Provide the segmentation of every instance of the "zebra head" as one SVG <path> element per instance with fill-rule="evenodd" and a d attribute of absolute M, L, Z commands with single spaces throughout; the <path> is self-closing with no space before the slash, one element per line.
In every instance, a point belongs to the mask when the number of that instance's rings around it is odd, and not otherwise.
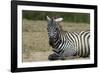
<path fill-rule="evenodd" d="M 56 38 L 56 37 L 58 33 L 61 28 L 59 24 L 59 22 L 60 22 L 64 19 L 62 18 L 57 18 L 53 17 L 51 18 L 47 16 L 47 19 L 48 23 L 47 27 L 49 38 Z"/>

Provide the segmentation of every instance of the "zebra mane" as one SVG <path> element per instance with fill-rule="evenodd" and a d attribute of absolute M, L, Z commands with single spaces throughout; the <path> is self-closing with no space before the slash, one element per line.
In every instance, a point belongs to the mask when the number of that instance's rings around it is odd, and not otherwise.
<path fill-rule="evenodd" d="M 60 31 L 63 31 L 62 27 L 59 22 L 55 22 L 58 23 L 56 25 L 60 27 L 58 27 Z M 60 18 L 60 16 L 54 16 L 50 19 L 54 20 L 58 18 Z"/>

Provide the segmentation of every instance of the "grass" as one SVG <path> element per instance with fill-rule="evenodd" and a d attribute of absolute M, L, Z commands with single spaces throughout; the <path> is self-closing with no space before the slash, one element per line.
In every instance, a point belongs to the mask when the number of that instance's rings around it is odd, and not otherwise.
<path fill-rule="evenodd" d="M 23 61 L 29 61 L 31 58 L 31 61 L 35 61 L 35 58 L 32 56 L 36 56 L 36 57 L 39 56 L 38 53 L 36 54 L 38 55 L 34 55 L 37 53 L 35 52 L 47 52 L 52 51 L 52 49 L 49 45 L 48 40 L 47 25 L 47 22 L 46 21 L 42 21 L 38 20 L 40 21 L 36 20 L 35 21 L 33 20 L 29 20 L 23 19 L 23 21 L 22 25 L 23 23 L 22 28 L 23 31 L 22 36 L 22 47 L 23 57 Z M 60 23 L 63 29 L 63 30 L 71 32 L 75 31 L 78 32 L 84 30 L 89 30 L 90 26 L 89 28 L 90 25 L 85 23 L 72 23 L 66 22 L 62 22 Z M 43 57 L 42 58 L 38 57 L 39 59 L 37 60 L 36 58 L 36 61 L 40 61 L 44 59 L 45 60 Z M 47 57 L 46 55 L 45 55 L 47 59 L 48 54 Z M 39 55 L 42 56 L 41 54 Z"/>

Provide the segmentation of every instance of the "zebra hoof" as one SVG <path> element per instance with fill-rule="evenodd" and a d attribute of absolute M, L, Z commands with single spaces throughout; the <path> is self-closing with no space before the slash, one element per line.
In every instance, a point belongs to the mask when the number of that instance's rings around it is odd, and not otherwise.
<path fill-rule="evenodd" d="M 51 60 L 58 60 L 59 58 L 59 56 L 55 54 L 50 54 L 52 55 L 49 55 L 48 59 Z"/>

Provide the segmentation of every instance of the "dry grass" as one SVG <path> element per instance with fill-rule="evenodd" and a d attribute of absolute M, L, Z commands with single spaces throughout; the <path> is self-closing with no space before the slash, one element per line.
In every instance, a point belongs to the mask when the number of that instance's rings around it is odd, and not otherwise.
<path fill-rule="evenodd" d="M 36 21 L 28 20 L 24 19 L 23 22 L 22 28 L 23 32 L 22 37 L 22 46 L 23 50 L 22 57 L 23 62 L 39 61 L 43 61 L 48 60 L 48 56 L 51 52 L 52 54 L 52 49 L 49 45 L 48 41 L 47 26 L 47 22 L 45 21 Z M 78 31 L 76 32 L 84 30 L 89 30 L 89 26 L 90 26 L 89 24 L 79 23 L 75 23 L 61 22 L 61 25 L 63 29 L 67 31 L 72 31 L 70 32 L 74 31 Z"/>

